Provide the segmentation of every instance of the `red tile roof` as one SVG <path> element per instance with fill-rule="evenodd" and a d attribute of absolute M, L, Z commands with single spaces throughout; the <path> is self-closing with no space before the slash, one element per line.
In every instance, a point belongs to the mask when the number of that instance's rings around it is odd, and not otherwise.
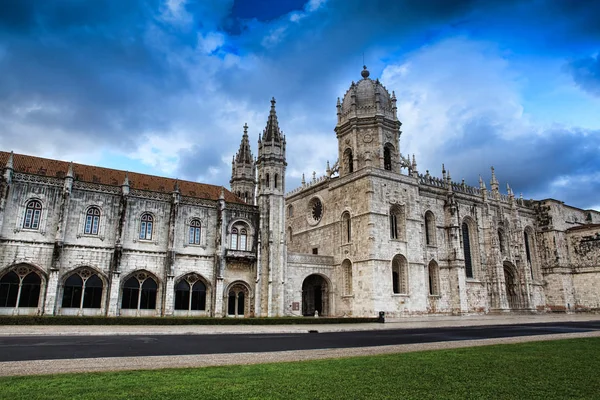
<path fill-rule="evenodd" d="M 218 200 L 221 192 L 221 186 L 178 180 L 170 178 L 155 176 L 100 167 L 73 163 L 73 173 L 76 181 L 95 183 L 114 186 L 121 186 L 127 173 L 130 188 L 165 193 L 170 193 L 174 190 L 176 181 L 179 185 L 180 193 L 185 196 L 214 200 Z M 69 162 L 18 154 L 14 154 L 13 167 L 15 172 L 60 178 L 64 178 L 68 172 Z M 224 189 L 225 202 L 242 203 L 244 202 L 228 190 Z M 0 169 L 4 168 L 11 153 L 0 151 Z"/>

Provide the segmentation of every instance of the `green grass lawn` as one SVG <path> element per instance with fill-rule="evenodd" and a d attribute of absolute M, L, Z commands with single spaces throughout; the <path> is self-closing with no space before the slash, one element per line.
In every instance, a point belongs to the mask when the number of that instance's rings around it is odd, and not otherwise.
<path fill-rule="evenodd" d="M 343 359 L 257 365 L 103 373 L 71 374 L 49 376 L 0 378 L 0 399 L 247 399 L 283 398 L 296 399 L 417 399 L 440 398 L 525 399 L 540 398 L 547 399 L 600 398 L 600 337 L 554 341 L 492 346 Z"/>

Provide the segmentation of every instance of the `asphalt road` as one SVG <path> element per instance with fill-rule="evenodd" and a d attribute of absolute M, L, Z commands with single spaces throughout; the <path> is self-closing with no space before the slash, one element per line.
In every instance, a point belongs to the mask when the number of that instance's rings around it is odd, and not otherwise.
<path fill-rule="evenodd" d="M 41 360 L 106 357 L 126 357 L 147 356 L 267 352 L 293 350 L 344 348 L 452 341 L 537 335 L 596 331 L 600 330 L 600 321 L 583 321 L 577 322 L 544 323 L 509 325 L 382 330 L 321 333 L 313 332 L 286 334 L 234 334 L 200 335 L 74 336 L 12 336 L 0 338 L 0 362 L 9 361 Z"/>

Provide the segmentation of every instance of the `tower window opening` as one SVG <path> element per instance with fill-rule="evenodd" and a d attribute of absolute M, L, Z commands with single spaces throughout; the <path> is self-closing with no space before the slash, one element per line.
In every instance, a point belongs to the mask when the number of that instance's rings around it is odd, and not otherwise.
<path fill-rule="evenodd" d="M 465 270 L 467 278 L 474 278 L 473 272 L 473 268 L 471 251 L 470 240 L 470 234 L 468 224 L 463 222 L 462 226 L 463 246 L 465 262 Z"/>
<path fill-rule="evenodd" d="M 389 147 L 387 145 L 384 149 L 384 169 L 387 170 L 392 170 L 392 166 L 391 151 Z"/>

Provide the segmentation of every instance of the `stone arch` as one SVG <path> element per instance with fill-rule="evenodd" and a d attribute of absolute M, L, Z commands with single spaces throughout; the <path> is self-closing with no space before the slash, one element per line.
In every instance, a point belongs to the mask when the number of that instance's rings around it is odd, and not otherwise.
<path fill-rule="evenodd" d="M 100 271 L 93 267 L 85 265 L 86 266 L 79 266 L 64 274 L 60 281 L 60 303 L 61 310 L 67 308 L 80 310 L 85 309 L 94 309 L 101 310 L 105 302 L 108 280 L 106 276 Z"/>
<path fill-rule="evenodd" d="M 467 278 L 476 278 L 479 273 L 479 242 L 476 222 L 470 217 L 465 217 L 462 222 L 461 227 L 461 239 L 465 263 L 465 273 Z"/>
<path fill-rule="evenodd" d="M 120 300 L 119 302 L 121 310 L 157 310 L 159 307 L 159 295 L 162 289 L 162 282 L 156 275 L 144 269 L 140 269 L 132 272 L 123 278 L 120 283 Z M 139 286 L 135 287 L 133 279 L 137 280 Z"/>
<path fill-rule="evenodd" d="M 23 230 L 32 231 L 36 231 L 45 234 L 45 230 L 48 212 L 49 202 L 45 200 L 43 196 L 38 195 L 36 196 L 28 197 L 22 200 L 19 209 L 19 213 L 16 219 L 16 227 L 17 231 Z M 39 207 L 34 207 L 32 203 L 38 203 Z M 40 210 L 35 217 L 35 210 Z M 30 219 L 28 221 L 28 215 L 30 215 Z"/>
<path fill-rule="evenodd" d="M 429 263 L 427 268 L 428 276 L 428 280 L 429 296 L 439 296 L 440 294 L 439 270 L 439 265 L 433 258 Z"/>
<path fill-rule="evenodd" d="M 343 154 L 343 164 L 344 171 L 348 174 L 354 172 L 354 171 L 353 150 L 350 148 L 346 148 Z"/>
<path fill-rule="evenodd" d="M 43 310 L 47 281 L 47 276 L 43 270 L 37 266 L 29 263 L 18 263 L 5 268 L 0 274 L 0 310 L 4 309 L 4 312 L 0 311 L 0 314 L 40 314 Z"/>
<path fill-rule="evenodd" d="M 408 269 L 408 263 L 407 258 L 400 254 L 398 254 L 393 257 L 391 264 L 392 268 L 391 278 L 392 276 L 392 288 L 394 294 L 409 294 Z"/>
<path fill-rule="evenodd" d="M 393 171 L 394 159 L 395 149 L 394 145 L 389 142 L 388 142 L 384 144 L 383 149 L 383 162 L 384 162 L 383 166 L 385 170 Z"/>
<path fill-rule="evenodd" d="M 516 310 L 521 308 L 520 284 L 520 280 L 518 272 L 516 267 L 511 263 L 506 260 L 503 264 L 505 290 L 508 307 L 512 310 Z"/>
<path fill-rule="evenodd" d="M 228 285 L 224 293 L 224 303 L 226 315 L 232 317 L 247 317 L 253 315 L 252 299 L 253 295 L 251 290 L 249 284 L 241 280 L 236 280 Z"/>
<path fill-rule="evenodd" d="M 201 311 L 206 312 L 210 311 L 211 288 L 210 283 L 205 277 L 198 273 L 194 272 L 179 275 L 174 281 L 174 311 L 194 312 Z"/>
<path fill-rule="evenodd" d="M 399 240 L 406 241 L 406 206 L 399 204 L 393 204 L 390 206 L 389 215 L 390 239 Z"/>
<path fill-rule="evenodd" d="M 341 216 L 341 223 L 342 227 L 341 232 L 342 243 L 345 244 L 350 243 L 352 240 L 352 228 L 351 215 L 349 211 L 344 211 Z"/>
<path fill-rule="evenodd" d="M 236 218 L 229 223 L 227 228 L 228 248 L 234 250 L 251 251 L 254 247 L 255 230 L 251 222 L 244 218 Z"/>
<path fill-rule="evenodd" d="M 304 278 L 302 285 L 302 314 L 305 316 L 315 316 L 317 311 L 319 316 L 329 316 L 331 308 L 331 290 L 332 286 L 329 278 L 321 274 L 313 273 Z"/>
<path fill-rule="evenodd" d="M 426 245 L 432 246 L 436 246 L 436 223 L 435 216 L 432 211 L 428 210 L 425 212 L 424 219 L 425 225 L 424 229 L 425 233 L 425 241 Z"/>

